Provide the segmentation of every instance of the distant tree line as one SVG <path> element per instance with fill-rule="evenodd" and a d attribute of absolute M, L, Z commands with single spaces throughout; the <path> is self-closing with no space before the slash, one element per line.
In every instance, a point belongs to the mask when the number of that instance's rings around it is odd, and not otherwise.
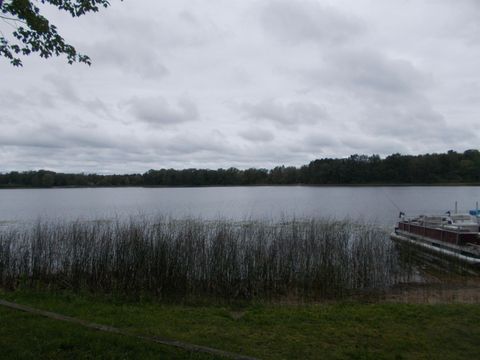
<path fill-rule="evenodd" d="M 451 151 L 440 154 L 409 155 L 393 154 L 382 159 L 379 155 L 352 155 L 347 158 L 335 159 L 331 158 L 317 159 L 302 167 L 279 166 L 269 170 L 252 168 L 244 170 L 234 168 L 213 170 L 207 169 L 188 169 L 180 170 L 170 169 L 150 170 L 142 174 L 111 175 L 58 173 L 46 170 L 0 173 L 0 187 L 50 187 L 89 186 L 93 187 L 110 186 L 172 186 L 247 185 L 332 184 L 419 184 L 446 183 L 480 183 L 480 152 L 476 150 L 468 150 L 462 153 Z"/>

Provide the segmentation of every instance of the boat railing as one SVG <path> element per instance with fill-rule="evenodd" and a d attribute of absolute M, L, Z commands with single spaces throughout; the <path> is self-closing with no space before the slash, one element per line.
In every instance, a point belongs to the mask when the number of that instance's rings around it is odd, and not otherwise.
<path fill-rule="evenodd" d="M 472 243 L 479 244 L 480 242 L 478 232 L 468 231 L 468 229 L 452 229 L 441 227 L 432 227 L 425 224 L 416 223 L 405 221 L 400 221 L 398 225 L 398 229 L 409 233 L 427 238 L 458 245 L 464 245 L 467 243 Z"/>

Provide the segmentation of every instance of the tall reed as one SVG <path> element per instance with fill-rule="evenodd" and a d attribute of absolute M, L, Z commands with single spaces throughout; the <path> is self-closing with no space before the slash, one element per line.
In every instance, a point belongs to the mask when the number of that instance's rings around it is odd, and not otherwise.
<path fill-rule="evenodd" d="M 266 221 L 206 221 L 195 219 L 176 220 L 168 218 L 147 219 L 137 218 L 129 221 L 101 222 L 38 222 L 35 226 L 4 229 L 0 234 L 0 286 L 8 288 L 43 285 L 52 287 L 136 296 L 147 295 L 163 298 L 216 297 L 224 299 L 266 299 L 286 297 L 310 298 L 341 297 L 357 291 L 382 290 L 398 281 L 401 275 L 395 250 L 386 233 L 374 226 L 347 221 L 313 219 L 303 220 L 291 219 L 280 222 Z"/>

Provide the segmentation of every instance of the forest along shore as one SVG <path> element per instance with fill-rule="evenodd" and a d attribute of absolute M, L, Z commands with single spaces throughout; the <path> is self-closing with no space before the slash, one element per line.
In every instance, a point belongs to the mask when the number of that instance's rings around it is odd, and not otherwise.
<path fill-rule="evenodd" d="M 292 185 L 296 184 L 313 185 L 424 185 L 432 184 L 441 185 L 451 184 L 480 185 L 480 151 L 473 149 L 460 153 L 453 151 L 438 154 L 410 155 L 393 154 L 384 158 L 377 155 L 352 155 L 347 158 L 336 159 L 328 158 L 318 159 L 300 167 L 290 166 L 278 166 L 272 169 L 252 168 L 243 170 L 234 168 L 222 169 L 186 169 L 180 170 L 170 169 L 150 170 L 142 174 L 111 175 L 59 173 L 47 170 L 0 173 L 0 188 L 31 187 L 94 187 L 117 186 L 229 186 L 252 185 Z"/>

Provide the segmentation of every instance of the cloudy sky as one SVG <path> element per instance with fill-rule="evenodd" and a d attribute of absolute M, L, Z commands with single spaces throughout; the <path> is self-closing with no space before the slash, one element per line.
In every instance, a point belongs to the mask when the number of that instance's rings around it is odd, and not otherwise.
<path fill-rule="evenodd" d="M 299 0 L 126 0 L 122 2 L 112 0 L 111 8 L 74 20 L 46 6 L 46 12 L 67 40 L 94 60 L 91 67 L 81 64 L 70 66 L 62 59 L 43 60 L 33 56 L 24 59 L 24 68 L 14 68 L 0 57 L 0 171 L 37 169 L 44 168 L 57 171 L 115 173 L 143 172 L 152 168 L 272 167 L 278 165 L 301 165 L 319 157 L 343 157 L 352 154 L 412 154 L 478 148 L 480 141 L 480 2 L 473 0 Z M 0 22 L 0 30 L 7 34 L 10 25 Z"/>

